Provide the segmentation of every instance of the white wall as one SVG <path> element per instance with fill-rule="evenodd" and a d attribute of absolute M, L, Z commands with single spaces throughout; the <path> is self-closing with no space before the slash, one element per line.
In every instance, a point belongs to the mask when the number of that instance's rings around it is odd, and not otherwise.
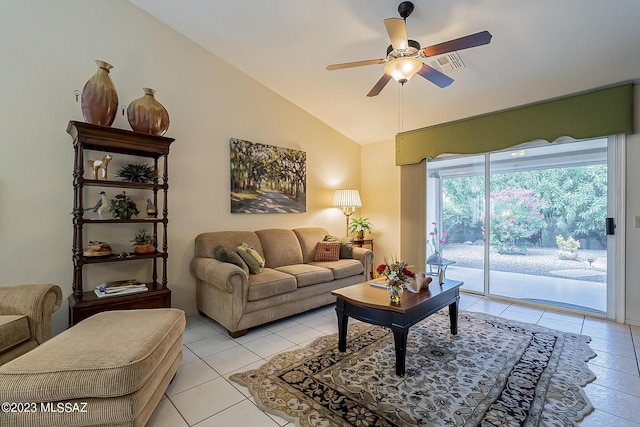
<path fill-rule="evenodd" d="M 638 260 L 640 252 L 640 229 L 635 227 L 635 217 L 640 215 L 640 169 L 638 165 L 640 158 L 640 134 L 628 135 L 626 141 L 627 162 L 626 167 L 627 174 L 626 185 L 626 233 L 625 237 L 626 247 L 626 308 L 625 313 L 626 323 L 640 325 L 640 264 Z M 635 86 L 634 93 L 635 112 L 634 117 L 634 128 L 636 132 L 640 132 L 640 86 Z"/>
<path fill-rule="evenodd" d="M 2 133 L 0 137 L 0 284 L 52 282 L 62 286 L 65 304 L 54 316 L 55 333 L 66 328 L 68 311 L 66 299 L 71 293 L 72 263 L 71 259 L 72 153 L 71 137 L 65 132 L 68 120 L 82 120 L 80 105 L 75 99 L 74 90 L 80 90 L 96 69 L 93 59 L 102 59 L 114 65 L 111 75 L 123 106 L 141 96 L 143 86 L 157 89 L 156 97 L 168 110 L 172 122 L 166 135 L 175 138 L 169 158 L 169 286 L 172 290 L 173 306 L 195 313 L 194 281 L 189 271 L 194 237 L 200 232 L 230 229 L 255 229 L 275 227 L 323 226 L 336 235 L 344 232 L 344 217 L 339 209 L 330 208 L 334 189 L 360 187 L 360 146 L 235 69 L 124 0 L 59 0 L 54 2 L 40 1 L 0 1 L 0 116 Z M 231 137 L 306 151 L 307 155 L 307 212 L 302 214 L 243 215 L 230 213 L 229 184 L 229 141 Z M 125 117 L 118 115 L 112 127 L 130 129 Z M 118 164 L 114 155 L 111 170 Z"/>

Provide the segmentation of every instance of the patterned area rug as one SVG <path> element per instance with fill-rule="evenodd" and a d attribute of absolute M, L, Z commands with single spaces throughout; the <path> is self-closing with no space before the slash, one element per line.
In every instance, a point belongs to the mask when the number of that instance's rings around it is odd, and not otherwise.
<path fill-rule="evenodd" d="M 582 388 L 596 378 L 584 363 L 597 355 L 588 347 L 589 337 L 564 333 L 539 326 L 517 322 L 482 314 L 462 311 L 459 316 L 458 335 L 450 335 L 448 315 L 445 310 L 433 315 L 410 329 L 407 347 L 406 375 L 402 377 L 395 375 L 395 354 L 392 334 L 388 329 L 361 323 L 353 323 L 349 328 L 346 353 L 337 350 L 337 335 L 329 335 L 318 339 L 303 349 L 277 355 L 259 369 L 233 375 L 231 379 L 248 387 L 262 409 L 292 421 L 301 427 L 312 426 L 572 426 L 593 409 Z"/>

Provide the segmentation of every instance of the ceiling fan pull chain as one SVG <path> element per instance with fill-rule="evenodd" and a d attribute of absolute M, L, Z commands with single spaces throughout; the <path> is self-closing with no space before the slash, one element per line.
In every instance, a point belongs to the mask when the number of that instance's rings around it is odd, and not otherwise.
<path fill-rule="evenodd" d="M 399 105 L 398 118 L 399 132 L 402 136 L 403 128 L 403 108 L 404 110 L 403 101 L 403 92 L 404 84 L 401 84 L 399 90 Z"/>

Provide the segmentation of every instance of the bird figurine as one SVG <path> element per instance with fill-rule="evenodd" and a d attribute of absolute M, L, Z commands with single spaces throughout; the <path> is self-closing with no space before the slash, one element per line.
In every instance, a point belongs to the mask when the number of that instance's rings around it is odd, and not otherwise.
<path fill-rule="evenodd" d="M 90 210 L 95 213 L 97 213 L 100 219 L 102 219 L 102 212 L 107 208 L 108 204 L 107 197 L 106 199 L 106 194 L 103 190 L 98 194 L 102 197 L 98 201 L 93 208 L 87 209 L 85 210 Z"/>
<path fill-rule="evenodd" d="M 157 210 L 150 198 L 146 198 L 147 203 L 146 208 L 147 217 L 150 218 L 156 218 L 157 212 Z"/>

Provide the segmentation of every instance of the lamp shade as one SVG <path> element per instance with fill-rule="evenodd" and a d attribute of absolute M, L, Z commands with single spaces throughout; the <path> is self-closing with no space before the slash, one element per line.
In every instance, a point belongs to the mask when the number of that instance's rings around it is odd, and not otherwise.
<path fill-rule="evenodd" d="M 420 71 L 423 65 L 422 61 L 414 57 L 401 57 L 392 60 L 385 65 L 384 69 L 385 73 L 391 76 L 396 81 L 402 84 L 406 83 L 409 80 L 419 71 Z"/>
<path fill-rule="evenodd" d="M 336 190 L 334 195 L 333 204 L 334 207 L 343 207 L 341 208 L 349 207 L 358 208 L 362 207 L 362 203 L 359 194 L 359 190 Z"/>

